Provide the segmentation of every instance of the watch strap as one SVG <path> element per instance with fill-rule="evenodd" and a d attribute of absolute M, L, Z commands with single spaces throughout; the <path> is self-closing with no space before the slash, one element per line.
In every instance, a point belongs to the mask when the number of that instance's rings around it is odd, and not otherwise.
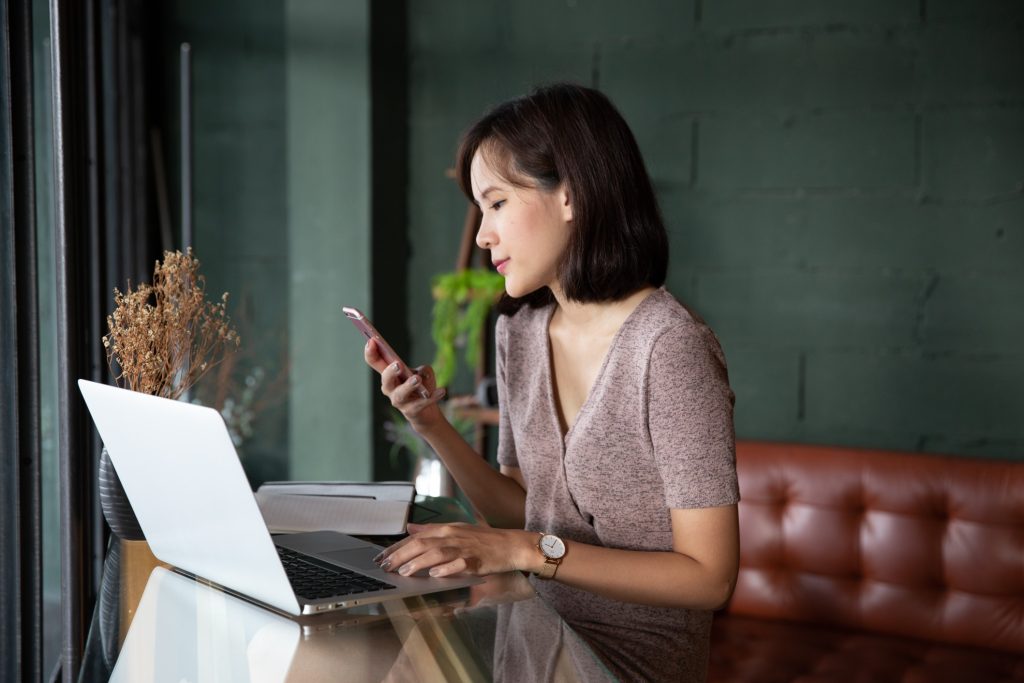
<path fill-rule="evenodd" d="M 560 559 L 545 558 L 545 563 L 540 567 L 536 573 L 538 578 L 548 580 L 553 579 L 562 560 Z"/>

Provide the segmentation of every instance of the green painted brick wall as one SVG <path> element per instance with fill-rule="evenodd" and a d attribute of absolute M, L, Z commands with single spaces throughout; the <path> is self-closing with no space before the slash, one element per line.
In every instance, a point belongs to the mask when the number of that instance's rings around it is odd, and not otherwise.
<path fill-rule="evenodd" d="M 418 362 L 432 357 L 428 281 L 433 273 L 452 268 L 466 203 L 446 175 L 460 131 L 489 106 L 543 82 L 566 79 L 598 86 L 611 96 L 633 127 L 648 163 L 670 228 L 672 256 L 668 287 L 708 319 L 723 342 L 737 399 L 736 425 L 739 436 L 1024 459 L 1024 78 L 1024 5 L 1013 0 L 978 2 L 946 0 L 692 0 L 688 2 L 459 2 L 409 2 L 409 305 L 413 355 Z"/>
<path fill-rule="evenodd" d="M 370 479 L 373 471 L 372 404 L 378 398 L 368 390 L 371 375 L 360 354 L 360 338 L 340 313 L 342 303 L 357 305 L 372 314 L 370 232 L 369 3 L 296 0 L 218 1 L 177 0 L 161 5 L 158 17 L 160 44 L 151 57 L 159 64 L 162 126 L 167 151 L 175 227 L 179 226 L 178 45 L 187 40 L 193 47 L 194 210 L 195 247 L 212 293 L 232 292 L 231 315 L 245 324 L 241 330 L 245 354 L 268 373 L 258 400 L 270 405 L 254 417 L 254 434 L 241 446 L 242 461 L 253 484 L 280 478 Z M 285 368 L 284 389 L 272 396 L 265 388 Z"/>
<path fill-rule="evenodd" d="M 179 45 L 184 41 L 192 45 L 193 111 L 193 207 L 194 247 L 212 295 L 230 291 L 229 312 L 239 325 L 246 361 L 265 369 L 269 376 L 276 377 L 288 354 L 288 254 L 287 213 L 285 65 L 286 41 L 283 0 L 257 2 L 177 0 L 158 6 L 159 47 L 151 46 L 150 60 L 159 65 L 159 77 L 151 86 L 162 98 L 160 130 L 165 151 L 174 235 L 180 227 Z M 288 476 L 287 446 L 289 435 L 287 401 L 275 401 L 257 417 L 254 434 L 239 450 L 252 483 Z"/>
<path fill-rule="evenodd" d="M 293 479 L 362 481 L 373 479 L 372 402 L 377 398 L 369 389 L 369 373 L 360 352 L 362 341 L 340 310 L 343 305 L 356 305 L 372 316 L 371 298 L 370 145 L 369 9 L 367 1 L 285 0 L 288 39 L 286 99 L 287 103 L 287 164 L 290 297 L 288 310 L 291 351 L 289 473 Z"/>
<path fill-rule="evenodd" d="M 739 436 L 915 449 L 1017 458 L 1024 452 L 1024 400 L 1018 397 L 1024 366 L 1024 157 L 1024 15 L 1021 2 L 777 0 L 516 2 L 408 2 L 408 288 L 370 302 L 366 215 L 342 231 L 352 245 L 344 290 L 362 292 L 367 307 L 407 298 L 410 361 L 427 362 L 431 357 L 429 279 L 453 266 L 465 203 L 446 174 L 460 131 L 490 105 L 547 81 L 566 79 L 599 86 L 611 95 L 635 129 L 668 219 L 673 245 L 669 289 L 703 313 L 724 342 L 738 399 Z M 337 71 L 368 71 L 365 16 L 343 31 L 298 19 L 303 3 L 176 0 L 163 11 L 168 158 L 176 166 L 176 43 L 187 38 L 196 47 L 196 239 L 213 290 L 230 289 L 252 318 L 259 357 L 272 364 L 288 346 L 289 317 L 299 308 L 303 259 L 288 225 L 313 225 L 302 214 L 300 144 L 303 111 L 316 123 L 317 110 L 289 105 L 295 58 L 330 52 Z M 254 480 L 286 475 L 297 465 L 287 455 L 291 409 L 286 405 L 265 416 L 246 456 Z M 351 180 L 370 177 L 363 151 L 326 173 L 348 191 L 344 201 L 364 208 L 372 188 Z M 358 112 L 385 104 L 358 87 L 331 110 L 354 112 L 360 133 L 337 138 L 355 145 L 367 136 Z M 360 417 L 376 398 L 357 392 Z M 324 124 L 323 141 L 347 127 Z"/>

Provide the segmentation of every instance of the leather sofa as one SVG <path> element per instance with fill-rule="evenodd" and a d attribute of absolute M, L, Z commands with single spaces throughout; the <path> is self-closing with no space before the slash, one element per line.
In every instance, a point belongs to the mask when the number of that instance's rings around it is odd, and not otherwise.
<path fill-rule="evenodd" d="M 742 442 L 736 445 L 740 485 L 741 565 L 734 597 L 713 623 L 709 683 L 748 682 L 967 682 L 1024 681 L 1024 462 L 780 443 Z"/>

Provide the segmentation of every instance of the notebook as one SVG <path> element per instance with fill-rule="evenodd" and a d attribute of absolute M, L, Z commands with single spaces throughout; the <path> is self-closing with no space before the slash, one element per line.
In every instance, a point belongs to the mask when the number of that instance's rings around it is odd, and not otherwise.
<path fill-rule="evenodd" d="M 185 573 L 203 579 L 250 600 L 291 615 L 312 614 L 372 602 L 448 590 L 481 582 L 473 578 L 406 577 L 381 571 L 372 560 L 382 548 L 349 535 L 328 531 L 270 536 L 223 420 L 217 410 L 81 380 L 78 385 L 154 556 Z"/>
<path fill-rule="evenodd" d="M 260 486 L 255 495 L 260 510 L 270 531 L 288 533 L 323 530 L 329 530 L 358 535 L 397 535 L 404 534 L 411 504 L 415 495 L 415 486 L 410 482 L 295 482 L 267 482 Z"/>

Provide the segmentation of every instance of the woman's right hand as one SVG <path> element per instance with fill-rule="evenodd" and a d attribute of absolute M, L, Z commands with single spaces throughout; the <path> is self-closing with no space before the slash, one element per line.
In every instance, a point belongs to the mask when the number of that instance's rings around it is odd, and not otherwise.
<path fill-rule="evenodd" d="M 412 369 L 404 383 L 400 378 L 403 369 L 400 362 L 388 364 L 380 354 L 376 341 L 370 338 L 364 349 L 364 360 L 381 375 L 381 391 L 404 416 L 418 433 L 422 434 L 446 419 L 437 404 L 445 396 L 445 389 L 437 388 L 433 369 L 429 366 L 422 366 Z M 424 388 L 428 397 L 424 398 L 421 392 Z"/>

